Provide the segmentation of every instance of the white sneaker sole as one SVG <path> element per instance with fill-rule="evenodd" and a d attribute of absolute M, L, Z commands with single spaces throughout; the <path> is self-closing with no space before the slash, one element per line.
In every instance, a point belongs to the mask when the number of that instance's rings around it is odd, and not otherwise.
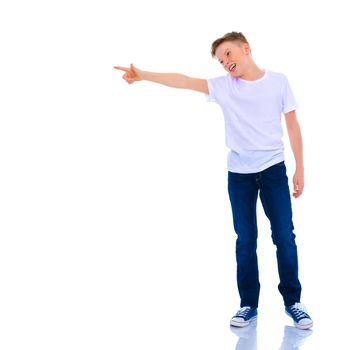
<path fill-rule="evenodd" d="M 237 321 L 232 319 L 230 320 L 230 324 L 231 326 L 240 327 L 245 327 L 249 325 L 249 324 L 257 319 L 257 316 L 252 317 L 250 320 L 244 321 L 245 320 L 241 321 Z"/>
<path fill-rule="evenodd" d="M 294 322 L 295 327 L 299 329 L 305 330 L 309 329 L 313 327 L 313 322 L 306 324 L 299 324 L 296 322 Z"/>

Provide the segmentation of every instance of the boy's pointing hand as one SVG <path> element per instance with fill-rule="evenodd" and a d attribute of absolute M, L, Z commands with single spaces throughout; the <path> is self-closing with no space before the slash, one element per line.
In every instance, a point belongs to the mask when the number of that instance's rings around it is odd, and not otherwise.
<path fill-rule="evenodd" d="M 130 68 L 118 66 L 115 66 L 114 69 L 120 70 L 125 72 L 122 78 L 130 84 L 135 83 L 133 82 L 142 80 L 141 73 L 142 72 L 138 69 L 132 64 L 131 63 Z"/>

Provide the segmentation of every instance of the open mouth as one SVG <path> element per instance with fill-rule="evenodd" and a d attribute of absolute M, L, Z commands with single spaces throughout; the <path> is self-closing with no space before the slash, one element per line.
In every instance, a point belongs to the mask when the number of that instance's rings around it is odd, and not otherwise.
<path fill-rule="evenodd" d="M 232 72 L 235 68 L 236 67 L 236 63 L 232 63 L 234 64 L 230 65 L 229 70 L 230 71 Z"/>

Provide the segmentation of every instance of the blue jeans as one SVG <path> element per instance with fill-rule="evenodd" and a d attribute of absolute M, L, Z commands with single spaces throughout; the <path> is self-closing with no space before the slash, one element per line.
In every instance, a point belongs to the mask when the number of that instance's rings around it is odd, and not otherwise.
<path fill-rule="evenodd" d="M 260 287 L 257 254 L 257 236 L 258 236 L 256 207 L 258 194 L 262 203 L 264 211 L 270 222 L 273 242 L 276 246 L 276 251 L 280 281 L 278 288 L 287 307 L 300 301 L 301 287 L 298 277 L 298 265 L 297 248 L 293 229 L 291 200 L 285 163 L 281 162 L 257 173 L 244 174 L 228 172 L 228 190 L 232 209 L 234 228 L 237 235 L 236 246 L 237 274 L 237 281 L 241 302 L 241 307 L 246 306 L 258 307 Z"/>

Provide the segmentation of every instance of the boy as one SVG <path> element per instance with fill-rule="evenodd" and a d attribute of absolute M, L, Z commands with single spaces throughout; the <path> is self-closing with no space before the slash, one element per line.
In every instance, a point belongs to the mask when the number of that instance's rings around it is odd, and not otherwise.
<path fill-rule="evenodd" d="M 207 94 L 208 100 L 218 103 L 222 109 L 225 121 L 226 143 L 230 151 L 228 157 L 228 191 L 232 209 L 234 228 L 237 234 L 236 249 L 237 271 L 237 283 L 241 301 L 240 308 L 230 321 L 231 326 L 242 327 L 249 325 L 257 316 L 257 312 L 260 288 L 257 257 L 257 227 L 256 208 L 257 198 L 259 194 L 265 213 L 270 221 L 273 241 L 277 249 L 277 258 L 280 281 L 278 288 L 283 298 L 286 312 L 294 321 L 296 327 L 302 329 L 310 329 L 313 323 L 304 306 L 300 303 L 301 287 L 298 277 L 298 265 L 297 250 L 293 229 L 291 200 L 285 166 L 282 137 L 281 114 L 284 113 L 289 137 L 296 163 L 296 170 L 293 179 L 294 191 L 293 195 L 296 199 L 302 194 L 304 185 L 304 176 L 302 142 L 301 132 L 296 115 L 297 104 L 285 75 L 268 70 L 260 69 L 253 60 L 249 43 L 241 32 L 230 32 L 213 42 L 211 51 L 212 57 L 216 57 L 228 74 L 224 76 L 206 80 L 173 73 L 158 73 L 142 71 L 131 64 L 130 68 L 114 67 L 125 72 L 123 78 L 130 84 L 144 79 L 171 87 L 195 90 Z"/>

